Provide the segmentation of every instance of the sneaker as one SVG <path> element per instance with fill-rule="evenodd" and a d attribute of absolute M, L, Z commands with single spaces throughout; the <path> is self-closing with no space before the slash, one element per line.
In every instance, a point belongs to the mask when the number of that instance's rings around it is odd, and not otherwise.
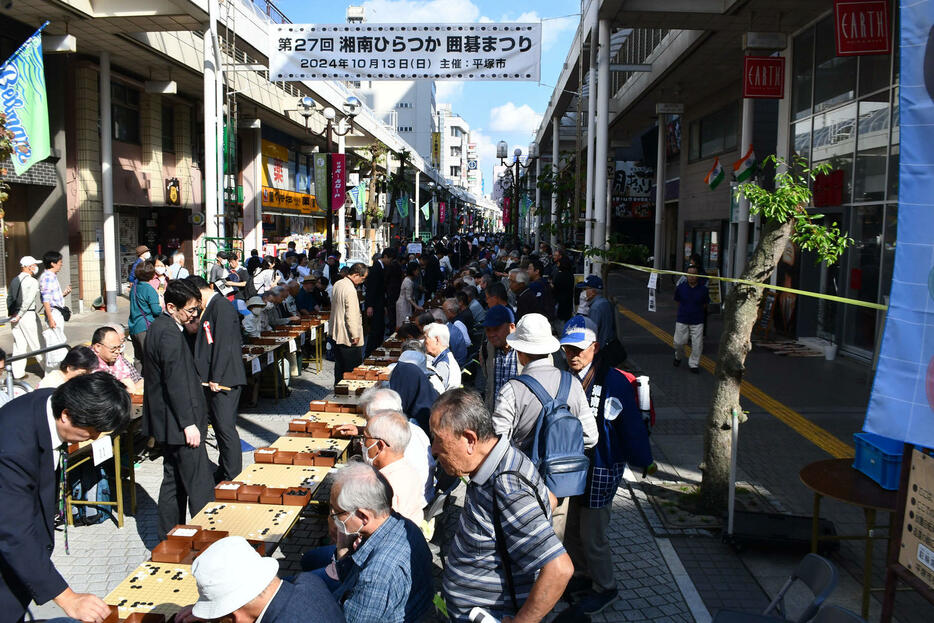
<path fill-rule="evenodd" d="M 691 366 L 690 371 L 695 374 L 699 374 L 699 367 L 692 367 Z"/>
<path fill-rule="evenodd" d="M 589 591 L 589 593 L 578 601 L 575 605 L 578 610 L 589 616 L 595 615 L 603 611 L 619 598 L 619 594 L 617 588 L 612 590 L 603 592 Z"/>
<path fill-rule="evenodd" d="M 680 366 L 681 362 L 681 360 L 677 358 L 676 357 L 673 361 L 673 366 L 676 367 Z"/>

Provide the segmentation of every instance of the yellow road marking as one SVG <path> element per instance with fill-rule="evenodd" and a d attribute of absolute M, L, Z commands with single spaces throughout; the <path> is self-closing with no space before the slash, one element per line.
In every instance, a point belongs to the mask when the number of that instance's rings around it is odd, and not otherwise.
<path fill-rule="evenodd" d="M 790 427 L 799 434 L 835 458 L 851 458 L 855 455 L 853 448 L 826 430 L 810 421 L 789 407 L 771 397 L 759 388 L 744 380 L 740 386 L 741 395 L 757 405 Z M 620 313 L 643 328 L 661 341 L 673 348 L 673 336 L 619 303 L 617 306 Z M 711 374 L 715 373 L 716 363 L 706 356 L 702 356 L 700 366 Z"/>

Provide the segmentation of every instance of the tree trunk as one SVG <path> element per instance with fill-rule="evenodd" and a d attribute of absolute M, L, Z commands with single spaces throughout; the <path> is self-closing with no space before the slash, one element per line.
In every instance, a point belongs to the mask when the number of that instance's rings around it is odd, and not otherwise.
<path fill-rule="evenodd" d="M 719 515 L 727 506 L 729 481 L 731 416 L 734 408 L 741 413 L 740 388 L 743 378 L 746 357 L 751 348 L 751 334 L 757 318 L 758 308 L 763 292 L 761 288 L 735 284 L 726 299 L 723 314 L 723 326 L 715 373 L 716 385 L 705 428 L 703 473 L 699 499 L 701 511 Z M 794 224 L 790 220 L 782 223 L 768 221 L 764 224 L 760 240 L 742 275 L 742 279 L 764 283 L 769 279 L 790 239 Z"/>

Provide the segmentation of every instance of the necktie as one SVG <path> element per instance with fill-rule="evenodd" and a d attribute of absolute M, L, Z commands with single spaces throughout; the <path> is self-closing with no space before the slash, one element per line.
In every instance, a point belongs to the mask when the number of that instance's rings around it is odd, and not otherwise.
<path fill-rule="evenodd" d="M 59 448 L 59 463 L 58 467 L 59 475 L 59 495 L 58 506 L 59 514 L 63 520 L 63 530 L 66 554 L 70 554 L 68 540 L 68 518 L 66 515 L 66 510 L 65 502 L 67 491 L 67 481 L 68 449 L 67 444 L 63 443 Z"/>

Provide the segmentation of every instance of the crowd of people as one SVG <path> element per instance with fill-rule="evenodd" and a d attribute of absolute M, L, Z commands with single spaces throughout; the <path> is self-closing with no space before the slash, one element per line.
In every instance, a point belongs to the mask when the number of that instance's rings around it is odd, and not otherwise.
<path fill-rule="evenodd" d="M 330 311 L 328 340 L 335 384 L 393 334 L 403 345 L 387 381 L 360 397 L 365 426 L 341 425 L 334 434 L 359 440 L 359 455 L 337 471 L 331 487 L 327 523 L 330 543 L 304 553 L 299 576 L 279 579 L 277 561 L 259 557 L 239 536 L 221 540 L 196 560 L 193 569 L 201 598 L 177 617 L 180 622 L 233 615 L 236 621 L 298 621 L 312 606 L 321 621 L 420 621 L 436 606 L 453 621 L 468 621 L 477 607 L 499 620 L 540 621 L 563 599 L 570 605 L 559 615 L 570 622 L 601 612 L 619 598 L 608 535 L 613 500 L 626 466 L 649 467 L 652 455 L 633 377 L 619 368 L 625 356 L 600 276 L 591 275 L 575 284 L 573 259 L 562 249 L 517 247 L 498 237 L 462 237 L 386 248 L 368 263 L 343 263 L 333 254 L 290 247 L 280 257 L 251 255 L 243 266 L 235 253 L 219 251 L 204 277 L 184 274 L 184 260 L 155 258 L 142 246 L 131 272 L 129 333 L 137 361 L 123 355 L 127 338 L 121 325 L 100 327 L 88 346 L 73 347 L 41 383 L 50 390 L 29 394 L 30 404 L 14 402 L 0 410 L 0 423 L 11 423 L 23 407 L 37 412 L 28 425 L 42 432 L 38 446 L 8 457 L 0 440 L 0 480 L 15 471 L 20 479 L 15 498 L 0 499 L 0 511 L 12 501 L 52 520 L 59 444 L 123 428 L 130 393 L 143 393 L 143 433 L 153 439 L 163 460 L 163 478 L 158 497 L 158 538 L 196 514 L 212 498 L 214 483 L 237 476 L 242 466 L 236 421 L 241 389 L 247 384 L 241 354 L 241 340 L 322 310 Z M 8 567 L 12 550 L 29 541 L 32 558 L 0 583 L 0 601 L 19 617 L 30 600 L 55 599 L 74 620 L 101 621 L 101 600 L 71 592 L 49 561 L 53 534 L 25 533 L 0 517 L 0 560 Z M 438 510 L 462 480 L 470 484 L 453 534 L 436 524 Z M 33 290 L 31 258 L 23 258 L 24 311 L 37 311 L 50 285 Z M 444 561 L 439 598 L 434 597 L 431 540 L 441 544 Z M 216 467 L 209 459 L 203 442 L 211 422 L 220 450 Z M 89 403 L 72 407 L 72 394 Z"/>

